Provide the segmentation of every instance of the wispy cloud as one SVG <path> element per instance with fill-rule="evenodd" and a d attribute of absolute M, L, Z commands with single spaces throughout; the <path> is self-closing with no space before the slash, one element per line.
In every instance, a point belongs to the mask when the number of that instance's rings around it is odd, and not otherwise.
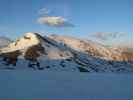
<path fill-rule="evenodd" d="M 40 24 L 42 24 L 55 27 L 74 27 L 74 25 L 72 24 L 66 19 L 62 17 L 58 16 L 50 16 L 48 17 L 41 17 L 37 19 L 37 22 Z"/>
<path fill-rule="evenodd" d="M 44 16 L 48 15 L 50 12 L 51 11 L 46 8 L 41 8 L 43 9 L 40 9 L 38 13 L 40 14 L 38 15 Z"/>
<path fill-rule="evenodd" d="M 127 34 L 126 32 L 94 32 L 89 35 L 91 36 L 101 40 L 106 40 L 119 37 L 123 36 Z"/>

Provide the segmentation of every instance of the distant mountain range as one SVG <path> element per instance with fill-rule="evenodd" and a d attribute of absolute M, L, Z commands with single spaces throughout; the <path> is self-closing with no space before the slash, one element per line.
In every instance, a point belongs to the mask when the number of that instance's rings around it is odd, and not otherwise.
<path fill-rule="evenodd" d="M 0 48 L 3 47 L 7 46 L 12 42 L 9 38 L 1 36 L 0 39 Z"/>
<path fill-rule="evenodd" d="M 95 42 L 88 40 L 80 39 L 67 36 L 54 35 L 44 36 L 39 35 L 41 34 L 35 33 L 26 33 L 23 37 L 12 43 L 8 42 L 7 41 L 7 45 L 1 48 L 0 49 L 0 60 L 1 58 L 0 65 L 0 69 L 16 69 L 20 70 L 24 69 L 28 69 L 33 68 L 31 69 L 48 70 L 53 70 L 70 71 L 91 72 L 133 72 L 133 48 L 128 48 L 108 47 Z M 6 41 L 2 42 L 4 43 L 0 42 L 0 45 L 5 45 Z M 0 37 L 0 41 L 3 41 Z"/>

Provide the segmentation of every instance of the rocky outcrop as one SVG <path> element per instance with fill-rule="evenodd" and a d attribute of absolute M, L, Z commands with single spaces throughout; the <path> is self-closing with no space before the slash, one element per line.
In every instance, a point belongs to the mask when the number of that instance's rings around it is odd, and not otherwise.
<path fill-rule="evenodd" d="M 22 53 L 18 50 L 16 51 L 11 52 L 7 53 L 4 53 L 0 54 L 0 57 L 2 57 L 4 62 L 5 62 L 6 65 L 10 65 L 11 64 L 15 66 L 16 66 L 16 65 L 18 58 L 21 54 Z"/>
<path fill-rule="evenodd" d="M 35 60 L 43 54 L 46 54 L 45 49 L 45 48 L 40 45 L 42 44 L 37 44 L 39 45 L 35 45 L 30 47 L 25 51 L 24 58 L 27 60 L 32 60 L 30 61 Z"/>

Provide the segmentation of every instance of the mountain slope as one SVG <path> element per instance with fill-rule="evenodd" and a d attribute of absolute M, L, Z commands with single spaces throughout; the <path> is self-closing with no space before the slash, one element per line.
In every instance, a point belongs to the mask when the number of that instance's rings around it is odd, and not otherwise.
<path fill-rule="evenodd" d="M 120 50 L 112 49 L 108 48 L 102 45 L 95 43 L 91 41 L 78 39 L 70 37 L 60 36 L 55 35 L 47 36 L 42 37 L 40 34 L 36 33 L 26 33 L 23 37 L 18 40 L 17 41 L 10 44 L 6 47 L 0 49 L 0 53 L 1 61 L 0 66 L 2 66 L 2 68 L 10 68 L 23 69 L 27 69 L 27 67 L 35 69 L 44 70 L 42 69 L 49 70 L 57 70 L 70 71 L 91 72 L 133 72 L 133 65 L 132 61 L 129 61 L 128 62 L 129 58 L 125 60 L 121 57 L 123 57 L 127 58 L 127 55 L 123 55 L 124 53 L 118 51 Z M 114 59 L 114 58 L 118 58 L 119 59 Z M 130 58 L 131 59 L 132 55 Z M 17 66 L 15 67 L 12 66 Z"/>
<path fill-rule="evenodd" d="M 129 57 L 130 56 L 131 53 L 132 55 L 133 48 L 127 48 L 113 47 L 113 48 L 102 45 L 89 40 L 81 39 L 74 38 L 66 36 L 51 35 L 49 36 L 52 40 L 53 39 L 59 42 L 69 46 L 72 48 L 73 48 L 82 52 L 85 52 L 93 56 L 102 58 L 108 60 L 127 61 L 133 61 L 133 56 Z M 130 54 L 128 54 L 129 52 Z"/>

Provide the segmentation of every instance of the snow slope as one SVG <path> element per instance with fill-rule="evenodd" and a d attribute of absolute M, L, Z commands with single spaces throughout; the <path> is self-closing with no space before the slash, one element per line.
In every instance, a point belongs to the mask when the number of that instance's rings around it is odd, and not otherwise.
<path fill-rule="evenodd" d="M 132 89 L 133 81 L 133 75 L 129 74 L 123 75 L 125 74 L 98 74 L 94 73 L 94 74 L 85 73 L 81 73 L 77 72 L 77 73 L 70 72 L 40 71 L 0 71 L 0 100 L 133 100 L 133 87 Z"/>

